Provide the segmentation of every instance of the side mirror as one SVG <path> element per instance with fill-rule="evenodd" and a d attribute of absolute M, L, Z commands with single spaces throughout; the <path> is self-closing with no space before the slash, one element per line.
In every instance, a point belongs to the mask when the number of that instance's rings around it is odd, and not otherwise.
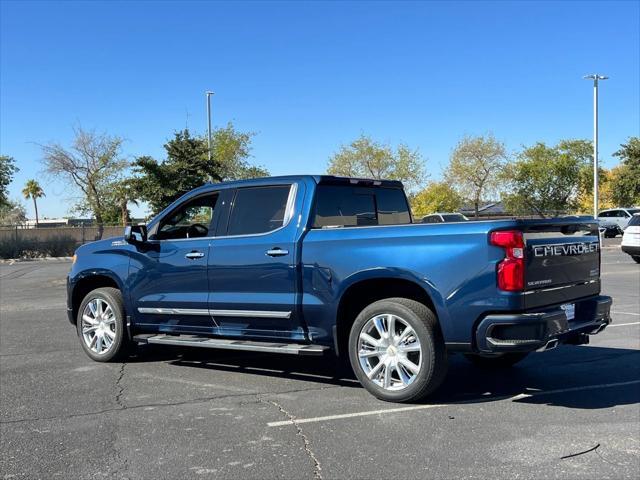
<path fill-rule="evenodd" d="M 147 230 L 146 225 L 135 225 L 133 226 L 126 226 L 124 232 L 124 240 L 129 243 L 133 244 L 137 243 L 139 244 L 147 242 Z"/>

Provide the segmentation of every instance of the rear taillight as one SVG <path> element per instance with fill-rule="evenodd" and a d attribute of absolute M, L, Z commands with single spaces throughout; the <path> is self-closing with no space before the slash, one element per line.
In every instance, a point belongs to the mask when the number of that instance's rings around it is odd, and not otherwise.
<path fill-rule="evenodd" d="M 496 231 L 491 233 L 490 242 L 492 245 L 504 248 L 505 252 L 505 258 L 497 265 L 497 278 L 498 286 L 501 290 L 510 291 L 522 291 L 524 288 L 524 242 L 522 232 L 518 231 Z"/>

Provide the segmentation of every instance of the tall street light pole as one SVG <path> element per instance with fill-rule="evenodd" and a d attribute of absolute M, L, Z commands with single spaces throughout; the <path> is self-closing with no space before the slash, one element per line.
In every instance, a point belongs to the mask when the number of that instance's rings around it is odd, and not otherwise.
<path fill-rule="evenodd" d="M 211 91 L 206 91 L 207 109 L 208 133 L 208 159 L 210 163 L 212 159 L 212 148 L 211 144 L 212 142 L 211 119 L 211 97 L 215 93 Z"/>
<path fill-rule="evenodd" d="M 606 76 L 597 74 L 593 74 L 582 77 L 585 79 L 593 80 L 594 88 L 593 98 L 594 104 L 594 139 L 593 143 L 594 153 L 593 152 L 594 161 L 593 165 L 594 171 L 593 200 L 594 210 L 594 218 L 596 218 L 598 214 L 599 196 L 598 185 L 599 187 L 598 162 L 598 84 L 599 80 L 605 80 L 610 78 Z"/>

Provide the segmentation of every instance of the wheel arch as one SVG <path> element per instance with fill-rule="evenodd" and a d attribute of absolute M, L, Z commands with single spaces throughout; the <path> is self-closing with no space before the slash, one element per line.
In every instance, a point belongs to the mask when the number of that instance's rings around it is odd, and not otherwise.
<path fill-rule="evenodd" d="M 350 329 L 358 314 L 368 305 L 379 300 L 396 297 L 408 298 L 422 303 L 432 311 L 440 325 L 441 319 L 438 312 L 442 312 L 442 298 L 436 290 L 424 280 L 421 281 L 415 277 L 407 274 L 399 275 L 385 271 L 386 274 L 368 275 L 361 274 L 354 278 L 346 285 L 341 294 L 337 305 L 334 338 L 334 348 L 338 355 L 348 354 L 346 350 Z"/>
<path fill-rule="evenodd" d="M 83 299 L 88 293 L 96 289 L 104 287 L 110 287 L 115 288 L 123 292 L 122 286 L 118 278 L 113 272 L 106 270 L 98 270 L 79 274 L 75 279 L 70 298 L 71 302 L 73 324 L 77 323 L 78 310 Z"/>

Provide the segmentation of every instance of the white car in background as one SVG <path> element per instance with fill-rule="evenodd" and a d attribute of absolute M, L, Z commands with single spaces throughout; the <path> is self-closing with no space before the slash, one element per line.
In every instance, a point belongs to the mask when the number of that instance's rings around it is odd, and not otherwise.
<path fill-rule="evenodd" d="M 462 222 L 470 220 L 465 216 L 459 213 L 443 213 L 435 212 L 437 213 L 430 214 L 423 217 L 421 221 L 423 223 L 437 223 L 458 222 Z"/>
<path fill-rule="evenodd" d="M 627 227 L 624 232 L 621 244 L 621 247 L 623 251 L 631 256 L 636 263 L 640 263 L 640 213 L 635 213 L 628 223 Z"/>
<path fill-rule="evenodd" d="M 640 208 L 634 208 L 619 208 L 604 210 L 599 213 L 597 219 L 601 225 L 610 224 L 617 224 L 623 232 L 631 219 L 636 213 L 640 213 Z"/>

